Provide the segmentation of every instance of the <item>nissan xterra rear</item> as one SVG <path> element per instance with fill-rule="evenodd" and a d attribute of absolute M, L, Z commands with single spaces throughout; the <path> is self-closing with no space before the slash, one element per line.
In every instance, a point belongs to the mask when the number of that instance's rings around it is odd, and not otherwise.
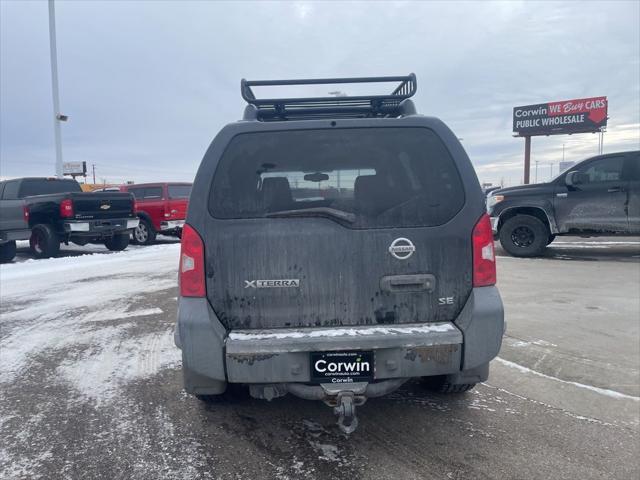
<path fill-rule="evenodd" d="M 247 384 L 252 397 L 270 399 L 290 393 L 306 399 L 322 400 L 334 408 L 341 430 L 351 432 L 358 426 L 354 409 L 368 398 L 390 393 L 411 378 L 422 377 L 426 385 L 442 392 L 462 392 L 487 379 L 490 361 L 499 353 L 504 329 L 503 306 L 497 289 L 492 231 L 482 192 L 470 160 L 453 132 L 439 119 L 417 115 L 411 97 L 417 88 L 414 74 L 403 77 L 277 81 L 241 81 L 241 92 L 247 103 L 243 121 L 227 125 L 213 140 L 196 175 L 182 240 L 180 264 L 180 291 L 176 343 L 182 350 L 185 390 L 202 398 L 223 394 L 228 384 Z M 391 95 L 266 99 L 256 98 L 252 87 L 362 83 L 399 82 Z"/>

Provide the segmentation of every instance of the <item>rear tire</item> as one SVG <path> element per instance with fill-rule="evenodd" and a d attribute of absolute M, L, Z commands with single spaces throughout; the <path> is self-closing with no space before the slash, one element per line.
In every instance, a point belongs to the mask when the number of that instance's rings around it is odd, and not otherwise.
<path fill-rule="evenodd" d="M 541 255 L 549 241 L 550 233 L 548 228 L 542 221 L 535 217 L 530 215 L 521 214 L 513 217 L 506 221 L 499 231 L 499 237 L 501 246 L 511 255 L 517 257 L 532 257 Z"/>
<path fill-rule="evenodd" d="M 434 392 L 446 394 L 455 394 L 467 392 L 475 387 L 477 383 L 452 384 L 446 381 L 446 376 L 434 376 L 432 377 L 424 377 L 423 380 L 425 387 Z"/>
<path fill-rule="evenodd" d="M 0 263 L 7 263 L 11 262 L 14 258 L 16 254 L 17 249 L 15 240 L 0 244 Z"/>
<path fill-rule="evenodd" d="M 152 224 L 148 220 L 144 218 L 140 218 L 138 226 L 133 230 L 132 235 L 132 243 L 139 245 L 149 245 L 154 243 L 156 238 L 156 232 Z"/>
<path fill-rule="evenodd" d="M 44 258 L 55 257 L 59 253 L 60 247 L 60 239 L 51 226 L 44 224 L 37 224 L 32 229 L 32 234 L 29 240 L 31 251 L 35 257 L 40 259 Z"/>
<path fill-rule="evenodd" d="M 123 234 L 114 234 L 113 237 L 105 239 L 104 244 L 109 251 L 121 251 L 126 249 L 129 244 L 130 236 L 127 232 Z"/>

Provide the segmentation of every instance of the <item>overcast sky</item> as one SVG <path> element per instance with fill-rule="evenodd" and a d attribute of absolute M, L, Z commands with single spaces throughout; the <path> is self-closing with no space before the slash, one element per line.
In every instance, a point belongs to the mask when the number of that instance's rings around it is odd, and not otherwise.
<path fill-rule="evenodd" d="M 358 3 L 283 2 L 61 1 L 56 2 L 61 110 L 71 118 L 62 128 L 64 160 L 95 163 L 98 181 L 117 182 L 127 181 L 192 180 L 203 153 L 220 127 L 239 118 L 244 107 L 239 91 L 240 78 L 258 79 L 418 74 L 418 92 L 415 99 L 419 112 L 443 119 L 463 141 L 482 181 L 521 183 L 524 139 L 512 137 L 512 110 L 514 106 L 593 96 L 608 96 L 610 121 L 604 140 L 604 152 L 640 148 L 640 2 L 595 1 L 591 2 L 380 2 Z M 47 2 L 0 0 L 0 176 L 54 175 L 54 155 Z M 539 161 L 538 180 L 548 180 L 553 162 L 556 175 L 564 142 L 566 160 L 578 160 L 597 153 L 597 134 L 532 138 L 532 159 Z"/>

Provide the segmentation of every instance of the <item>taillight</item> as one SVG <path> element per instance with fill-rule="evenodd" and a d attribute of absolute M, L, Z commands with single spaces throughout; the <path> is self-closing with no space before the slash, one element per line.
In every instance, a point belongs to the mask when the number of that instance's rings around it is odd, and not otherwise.
<path fill-rule="evenodd" d="M 73 201 L 70 199 L 64 199 L 60 204 L 60 217 L 65 218 L 70 218 L 74 216 L 74 210 Z"/>
<path fill-rule="evenodd" d="M 28 225 L 29 220 L 30 212 L 29 214 L 29 209 L 27 205 L 23 205 L 23 216 L 24 220 Z"/>
<path fill-rule="evenodd" d="M 205 285 L 204 262 L 204 246 L 202 240 L 199 235 L 189 224 L 185 224 L 182 231 L 181 240 L 181 247 L 179 271 L 179 277 L 180 295 L 187 297 L 204 297 L 206 290 Z"/>
<path fill-rule="evenodd" d="M 496 264 L 495 259 L 493 235 L 489 215 L 483 214 L 475 226 L 472 234 L 473 254 L 473 286 L 478 287 L 496 285 Z"/>

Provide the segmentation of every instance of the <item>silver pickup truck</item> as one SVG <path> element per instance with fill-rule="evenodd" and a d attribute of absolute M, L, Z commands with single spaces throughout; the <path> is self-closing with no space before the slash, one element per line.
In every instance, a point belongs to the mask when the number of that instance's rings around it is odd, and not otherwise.
<path fill-rule="evenodd" d="M 31 231 L 29 227 L 29 212 L 23 198 L 15 201 L 11 208 L 2 208 L 3 202 L 0 202 L 0 263 L 6 263 L 12 261 L 16 253 L 16 241 L 21 240 L 28 240 L 31 235 Z M 0 199 L 3 187 L 5 182 L 0 183 Z"/>

